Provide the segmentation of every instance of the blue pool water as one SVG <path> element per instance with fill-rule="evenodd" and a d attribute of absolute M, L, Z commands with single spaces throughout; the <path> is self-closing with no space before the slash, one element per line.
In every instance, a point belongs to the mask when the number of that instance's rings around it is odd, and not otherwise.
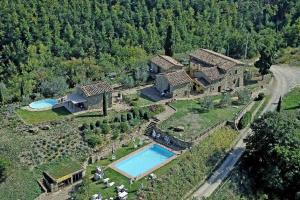
<path fill-rule="evenodd" d="M 51 108 L 59 102 L 55 99 L 42 99 L 44 100 L 35 101 L 37 102 L 32 102 L 29 106 L 30 108 L 35 109 L 42 109 Z"/>
<path fill-rule="evenodd" d="M 133 177 L 136 177 L 141 175 L 149 171 L 170 158 L 175 155 L 174 153 L 166 149 L 159 145 L 155 144 L 153 144 L 147 148 L 134 154 L 130 157 L 114 165 L 114 167 L 120 170 Z"/>

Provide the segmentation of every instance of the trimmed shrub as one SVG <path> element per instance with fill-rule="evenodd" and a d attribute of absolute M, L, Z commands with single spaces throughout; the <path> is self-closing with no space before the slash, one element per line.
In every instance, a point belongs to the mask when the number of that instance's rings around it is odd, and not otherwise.
<path fill-rule="evenodd" d="M 133 118 L 139 118 L 139 110 L 137 108 L 133 108 L 132 110 Z"/>
<path fill-rule="evenodd" d="M 82 127 L 81 128 L 82 131 L 89 129 L 89 127 L 87 123 L 83 123 Z"/>
<path fill-rule="evenodd" d="M 129 131 L 129 126 L 127 122 L 122 122 L 120 125 L 121 134 L 122 133 L 127 133 L 125 132 Z"/>
<path fill-rule="evenodd" d="M 127 121 L 127 117 L 126 114 L 121 114 L 121 122 L 123 122 Z"/>
<path fill-rule="evenodd" d="M 149 120 L 150 118 L 150 116 L 148 112 L 144 112 L 143 118 L 146 120 Z"/>
<path fill-rule="evenodd" d="M 262 93 L 257 94 L 259 95 L 255 98 L 256 101 L 260 101 L 264 99 L 265 98 L 265 94 L 261 92 Z"/>
<path fill-rule="evenodd" d="M 118 115 L 116 117 L 115 115 L 114 122 L 121 122 L 121 117 L 122 116 Z"/>
<path fill-rule="evenodd" d="M 93 123 L 90 123 L 90 130 L 94 130 L 95 127 Z"/>
<path fill-rule="evenodd" d="M 239 122 L 238 127 L 240 129 L 246 128 L 251 122 L 252 118 L 252 116 L 251 112 L 246 112 L 243 116 Z"/>
<path fill-rule="evenodd" d="M 106 123 L 102 125 L 102 133 L 104 134 L 108 134 L 110 132 L 110 128 L 108 124 Z"/>
<path fill-rule="evenodd" d="M 232 102 L 231 97 L 229 94 L 225 93 L 223 93 L 221 97 L 220 104 L 218 105 L 222 108 L 228 107 Z"/>
<path fill-rule="evenodd" d="M 97 120 L 95 124 L 96 127 L 100 127 L 101 122 L 98 120 Z"/>
<path fill-rule="evenodd" d="M 239 103 L 243 105 L 250 101 L 251 99 L 251 92 L 247 89 L 240 91 L 237 93 L 238 97 L 238 99 Z"/>
<path fill-rule="evenodd" d="M 145 111 L 142 109 L 140 109 L 139 112 L 139 116 L 140 118 L 144 118 Z"/>
<path fill-rule="evenodd" d="M 133 114 L 130 112 L 128 112 L 127 115 L 127 120 L 129 121 L 133 119 Z"/>
<path fill-rule="evenodd" d="M 94 148 L 95 147 L 100 144 L 101 144 L 101 140 L 100 139 L 97 135 L 93 134 L 91 134 L 86 137 L 86 141 L 90 147 Z"/>

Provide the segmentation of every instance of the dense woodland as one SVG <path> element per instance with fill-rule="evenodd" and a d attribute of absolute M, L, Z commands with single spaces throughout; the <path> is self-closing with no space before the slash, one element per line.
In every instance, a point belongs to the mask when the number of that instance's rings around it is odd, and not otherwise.
<path fill-rule="evenodd" d="M 106 78 L 112 72 L 120 73 L 126 71 L 127 75 L 122 73 L 116 81 L 122 81 L 132 87 L 136 81 L 145 81 L 144 71 L 139 68 L 145 68 L 149 56 L 162 52 L 168 27 L 172 26 L 172 52 L 177 53 L 187 52 L 200 47 L 212 49 L 237 58 L 251 57 L 256 56 L 259 50 L 265 46 L 274 51 L 280 47 L 293 46 L 298 46 L 300 42 L 300 2 L 296 0 L 198 0 L 93 0 L 29 0 L 25 2 L 20 0 L 1 0 L 0 6 L 0 102 L 30 101 L 34 97 L 60 95 L 77 84 Z"/>

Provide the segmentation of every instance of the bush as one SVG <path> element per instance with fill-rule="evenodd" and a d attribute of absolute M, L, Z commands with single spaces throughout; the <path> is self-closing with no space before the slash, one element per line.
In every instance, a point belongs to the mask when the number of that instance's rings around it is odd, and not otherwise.
<path fill-rule="evenodd" d="M 120 125 L 120 129 L 122 133 L 125 133 L 129 131 L 129 126 L 127 122 L 122 122 Z"/>
<path fill-rule="evenodd" d="M 98 119 L 95 124 L 95 126 L 99 128 L 101 124 L 101 123 Z"/>
<path fill-rule="evenodd" d="M 243 116 L 239 122 L 238 127 L 240 129 L 246 128 L 251 122 L 252 118 L 252 116 L 251 112 L 246 112 Z"/>
<path fill-rule="evenodd" d="M 107 124 L 109 122 L 107 121 L 109 120 L 105 119 L 104 118 L 103 123 Z"/>
<path fill-rule="evenodd" d="M 221 97 L 221 98 L 219 106 L 223 108 L 227 107 L 232 103 L 231 96 L 229 94 L 225 93 L 223 93 Z"/>
<path fill-rule="evenodd" d="M 110 128 L 108 124 L 106 123 L 102 125 L 102 133 L 104 134 L 108 134 L 110 132 Z"/>
<path fill-rule="evenodd" d="M 97 135 L 93 134 L 89 134 L 88 136 L 87 134 L 86 141 L 90 147 L 94 148 L 95 147 L 100 144 L 101 144 L 101 140 L 100 139 Z"/>
<path fill-rule="evenodd" d="M 114 132 L 113 136 L 111 138 L 112 140 L 116 140 L 118 138 L 119 134 L 116 132 Z"/>
<path fill-rule="evenodd" d="M 121 122 L 121 117 L 122 116 L 118 115 L 116 117 L 115 115 L 114 122 Z"/>
<path fill-rule="evenodd" d="M 95 130 L 95 134 L 99 135 L 101 133 L 101 129 L 100 128 L 96 128 Z"/>
<path fill-rule="evenodd" d="M 81 125 L 81 130 L 83 131 L 89 129 L 89 127 L 87 123 L 83 123 L 82 127 Z"/>
<path fill-rule="evenodd" d="M 208 96 L 204 97 L 202 101 L 199 102 L 201 107 L 201 112 L 207 112 L 213 109 L 214 109 L 214 105 L 213 100 L 211 97 L 206 97 Z"/>
<path fill-rule="evenodd" d="M 141 118 L 145 117 L 144 116 L 145 111 L 142 109 L 140 109 L 139 112 L 139 117 Z"/>
<path fill-rule="evenodd" d="M 139 110 L 137 108 L 133 108 L 132 110 L 133 118 L 139 118 Z"/>
<path fill-rule="evenodd" d="M 259 95 L 255 98 L 256 101 L 260 101 L 264 99 L 265 98 L 265 94 L 261 92 L 262 93 L 257 94 Z"/>
<path fill-rule="evenodd" d="M 8 161 L 5 159 L 0 157 L 0 183 L 3 182 L 6 177 L 6 174 L 8 166 Z"/>
<path fill-rule="evenodd" d="M 240 104 L 247 104 L 247 101 L 248 103 L 251 99 L 251 92 L 248 90 L 246 89 L 238 92 L 238 99 Z"/>
<path fill-rule="evenodd" d="M 123 122 L 127 121 L 127 115 L 125 114 L 121 114 L 121 122 Z"/>
<path fill-rule="evenodd" d="M 127 112 L 127 120 L 129 121 L 133 119 L 133 115 L 130 111 L 128 114 Z"/>
<path fill-rule="evenodd" d="M 90 123 L 90 130 L 94 130 L 95 127 L 93 123 Z"/>
<path fill-rule="evenodd" d="M 142 117 L 146 120 L 149 120 L 150 118 L 149 112 L 144 112 L 144 116 Z"/>

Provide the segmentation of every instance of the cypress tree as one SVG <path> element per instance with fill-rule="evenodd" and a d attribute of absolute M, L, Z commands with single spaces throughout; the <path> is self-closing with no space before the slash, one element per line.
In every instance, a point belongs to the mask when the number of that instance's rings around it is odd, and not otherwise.
<path fill-rule="evenodd" d="M 173 51 L 172 49 L 173 45 L 173 41 L 172 34 L 173 30 L 171 25 L 169 25 L 167 29 L 167 33 L 164 46 L 165 54 L 165 55 L 170 56 L 172 57 L 173 55 Z"/>
<path fill-rule="evenodd" d="M 108 108 L 107 101 L 107 95 L 105 91 L 103 94 L 103 115 L 106 116 L 107 116 L 107 106 Z"/>
<path fill-rule="evenodd" d="M 0 85 L 0 105 L 3 105 L 4 103 L 4 96 L 2 87 Z"/>
<path fill-rule="evenodd" d="M 282 97 L 280 96 L 277 106 L 276 110 L 278 111 L 276 112 L 280 112 L 281 111 Z"/>

